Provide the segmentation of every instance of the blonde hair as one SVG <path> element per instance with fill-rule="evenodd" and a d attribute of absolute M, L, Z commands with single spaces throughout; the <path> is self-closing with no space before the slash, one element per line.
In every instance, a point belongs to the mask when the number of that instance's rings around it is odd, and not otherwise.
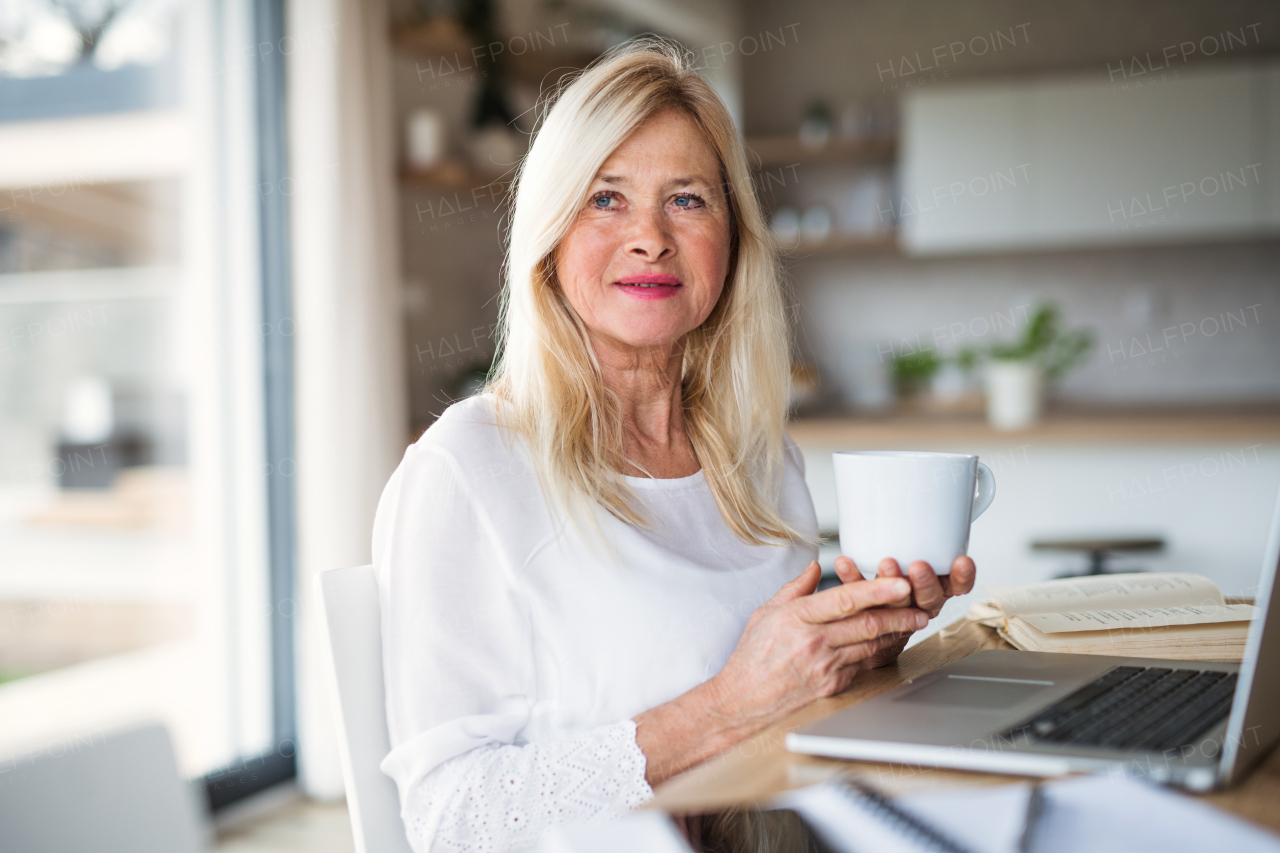
<path fill-rule="evenodd" d="M 725 288 L 708 318 L 685 338 L 682 383 L 683 423 L 724 520 L 739 538 L 753 544 L 806 538 L 778 511 L 784 461 L 784 423 L 789 377 L 789 340 L 777 255 L 758 202 L 741 142 L 724 105 L 695 69 L 688 51 L 669 41 L 648 36 L 614 49 L 554 93 L 546 102 L 535 139 L 515 178 L 499 330 L 499 355 L 488 389 L 494 394 L 500 421 L 525 437 L 533 466 L 550 497 L 577 519 L 595 503 L 626 523 L 644 526 L 648 520 L 636 509 L 634 491 L 626 481 L 623 425 L 619 402 L 605 384 L 584 324 L 563 295 L 554 271 L 554 254 L 585 203 L 590 186 L 602 164 L 629 135 L 652 115 L 675 108 L 698 124 L 717 155 L 730 208 L 731 254 Z"/>

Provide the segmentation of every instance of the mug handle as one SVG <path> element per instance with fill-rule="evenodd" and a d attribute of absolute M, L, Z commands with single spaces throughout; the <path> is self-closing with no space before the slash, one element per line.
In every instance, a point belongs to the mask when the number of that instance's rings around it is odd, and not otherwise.
<path fill-rule="evenodd" d="M 971 522 L 981 515 L 990 505 L 995 497 L 996 487 L 994 475 L 991 469 L 985 464 L 978 461 L 975 482 L 975 493 L 971 515 Z"/>

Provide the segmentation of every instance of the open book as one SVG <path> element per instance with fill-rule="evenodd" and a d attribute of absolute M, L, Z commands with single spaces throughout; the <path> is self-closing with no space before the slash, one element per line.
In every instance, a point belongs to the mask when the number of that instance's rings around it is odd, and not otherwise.
<path fill-rule="evenodd" d="M 1092 576 L 1036 583 L 985 588 L 993 600 L 975 605 L 970 612 L 970 619 L 995 627 L 1009 643 L 1022 650 L 1236 662 L 1242 660 L 1253 605 L 1227 602 L 1212 580 L 1190 573 L 1144 573 Z"/>

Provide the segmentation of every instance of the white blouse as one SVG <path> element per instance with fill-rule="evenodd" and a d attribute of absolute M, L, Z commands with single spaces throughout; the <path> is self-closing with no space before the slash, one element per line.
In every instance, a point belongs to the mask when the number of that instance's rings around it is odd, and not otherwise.
<path fill-rule="evenodd" d="M 634 807 L 652 796 L 632 717 L 681 695 L 717 673 L 727 661 L 751 613 L 817 556 L 811 545 L 749 546 L 737 538 L 724 522 L 702 472 L 679 479 L 629 478 L 653 523 L 647 530 L 625 524 L 602 510 L 596 512 L 614 553 L 564 521 L 554 521 L 519 439 L 496 425 L 491 398 L 480 396 L 453 405 L 407 452 L 383 492 L 374 527 L 373 550 L 380 590 L 388 720 L 392 750 L 381 767 L 398 785 L 404 822 L 414 851 L 510 851 L 530 849 L 551 824 L 599 819 Z M 816 535 L 816 522 L 798 450 L 789 442 L 781 510 L 799 530 Z"/>

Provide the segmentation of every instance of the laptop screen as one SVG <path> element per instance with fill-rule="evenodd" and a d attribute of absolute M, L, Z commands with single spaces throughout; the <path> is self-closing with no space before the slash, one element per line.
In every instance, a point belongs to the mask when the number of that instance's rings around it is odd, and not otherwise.
<path fill-rule="evenodd" d="M 1255 602 L 1257 610 L 1251 627 L 1226 735 L 1221 768 L 1222 779 L 1227 785 L 1239 779 L 1267 755 L 1280 739 L 1280 714 L 1275 713 L 1280 704 L 1280 590 L 1275 581 L 1280 565 L 1280 497 L 1278 497 L 1271 526 Z"/>

